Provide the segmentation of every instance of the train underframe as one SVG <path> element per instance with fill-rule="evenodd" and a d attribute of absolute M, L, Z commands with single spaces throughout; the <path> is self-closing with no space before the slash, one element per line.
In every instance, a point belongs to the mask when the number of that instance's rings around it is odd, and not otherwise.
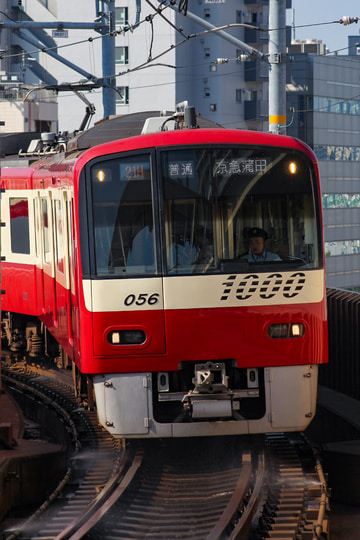
<path fill-rule="evenodd" d="M 296 431 L 305 429 L 315 414 L 317 387 L 317 366 L 312 365 L 238 368 L 235 361 L 230 359 L 202 362 L 182 362 L 178 371 L 88 375 L 83 375 L 38 319 L 18 314 L 4 313 L 2 323 L 2 338 L 5 345 L 16 358 L 25 357 L 30 363 L 43 363 L 44 367 L 49 366 L 72 370 L 75 394 L 85 407 L 92 409 L 96 406 L 100 422 L 113 436 L 138 438 L 155 437 L 172 437 L 259 433 L 275 431 Z"/>
<path fill-rule="evenodd" d="M 277 366 L 261 368 L 237 368 L 234 361 L 226 360 L 218 362 L 183 363 L 177 372 L 110 374 L 94 375 L 94 385 L 98 415 L 101 424 L 114 436 L 134 437 L 177 437 L 245 434 L 304 430 L 315 415 L 316 409 L 317 381 L 318 369 L 316 365 Z"/>

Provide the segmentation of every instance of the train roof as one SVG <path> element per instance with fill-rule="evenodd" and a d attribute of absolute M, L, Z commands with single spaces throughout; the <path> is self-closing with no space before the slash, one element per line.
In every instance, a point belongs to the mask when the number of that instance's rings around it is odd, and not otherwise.
<path fill-rule="evenodd" d="M 177 141 L 181 141 L 183 128 L 202 128 L 200 129 L 190 129 L 191 137 L 188 129 L 184 129 L 188 134 L 184 136 L 187 141 L 202 142 L 205 137 L 207 142 L 229 142 L 229 138 L 234 142 L 253 144 L 263 144 L 267 146 L 283 146 L 301 149 L 306 151 L 315 163 L 316 159 L 312 151 L 304 142 L 287 136 L 237 129 L 229 130 L 218 124 L 195 113 L 195 109 L 191 107 L 194 113 L 186 118 L 186 114 L 177 108 L 176 112 L 145 111 L 111 117 L 97 122 L 93 127 L 70 136 L 66 133 L 42 133 L 40 138 L 31 138 L 26 151 L 20 150 L 18 154 L 1 156 L 1 166 L 6 167 L 21 167 L 32 166 L 36 168 L 45 158 L 65 153 L 67 159 L 72 155 L 85 153 L 88 160 L 90 153 L 96 152 L 95 147 L 101 147 L 105 144 L 111 153 L 111 143 L 121 140 L 129 148 L 146 148 L 150 144 L 173 144 Z M 15 134 L 8 134 L 12 144 L 4 145 L 5 135 L 0 136 L 0 148 L 6 146 L 10 149 L 15 144 L 16 138 Z M 18 137 L 18 144 L 25 142 L 22 137 Z M 35 134 L 25 133 L 27 137 Z"/>
<path fill-rule="evenodd" d="M 12 133 L 0 133 L 0 158 L 11 155 L 16 155 L 21 149 L 26 148 L 32 139 L 37 139 L 41 137 L 41 132 L 16 132 Z"/>
<path fill-rule="evenodd" d="M 139 135 L 143 133 L 143 129 L 146 121 L 150 118 L 159 118 L 159 122 L 176 114 L 172 112 L 165 115 L 158 111 L 146 111 L 141 112 L 111 117 L 100 121 L 94 125 L 94 127 L 77 134 L 68 144 L 68 150 L 72 151 L 77 150 L 84 150 L 100 144 Z M 223 126 L 206 119 L 199 115 L 196 115 L 197 124 L 199 128 L 223 129 Z"/>

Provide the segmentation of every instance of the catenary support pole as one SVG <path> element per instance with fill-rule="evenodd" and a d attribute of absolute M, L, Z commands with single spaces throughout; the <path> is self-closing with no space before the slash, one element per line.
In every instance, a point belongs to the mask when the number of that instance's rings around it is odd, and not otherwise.
<path fill-rule="evenodd" d="M 115 65 L 115 39 L 113 33 L 115 29 L 115 0 L 103 0 L 103 7 L 102 18 L 108 23 L 108 28 L 102 40 L 102 65 L 104 82 L 107 86 L 103 88 L 103 107 L 104 111 L 103 116 L 106 118 L 116 113 L 116 98 L 114 73 Z"/>
<path fill-rule="evenodd" d="M 270 0 L 269 9 L 269 101 L 269 131 L 273 133 L 286 134 L 286 0 Z"/>

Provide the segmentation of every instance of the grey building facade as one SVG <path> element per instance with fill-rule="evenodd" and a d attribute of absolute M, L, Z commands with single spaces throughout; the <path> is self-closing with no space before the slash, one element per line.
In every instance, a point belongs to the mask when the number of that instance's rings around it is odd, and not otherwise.
<path fill-rule="evenodd" d="M 324 227 L 327 279 L 327 286 L 332 287 L 360 290 L 360 94 L 359 90 L 360 72 L 360 59 L 353 56 L 324 56 L 304 53 L 294 56 L 294 62 L 289 66 L 290 82 L 287 87 L 287 106 L 296 109 L 294 120 L 287 130 L 288 135 L 300 138 L 312 147 L 319 161 L 323 206 Z"/>

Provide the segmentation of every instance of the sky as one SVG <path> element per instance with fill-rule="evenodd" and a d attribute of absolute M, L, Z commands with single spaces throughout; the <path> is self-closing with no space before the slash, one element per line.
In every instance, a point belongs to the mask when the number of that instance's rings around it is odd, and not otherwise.
<path fill-rule="evenodd" d="M 287 24 L 292 26 L 292 12 L 294 9 L 295 17 L 295 39 L 320 39 L 330 51 L 339 50 L 339 54 L 347 54 L 348 36 L 353 35 L 359 36 L 360 42 L 360 2 L 355 0 L 292 0 L 292 9 L 287 9 Z M 344 16 L 359 17 L 359 22 L 346 26 L 340 23 L 334 24 L 323 24 L 342 19 Z M 300 27 L 304 25 L 316 25 L 317 26 Z"/>

